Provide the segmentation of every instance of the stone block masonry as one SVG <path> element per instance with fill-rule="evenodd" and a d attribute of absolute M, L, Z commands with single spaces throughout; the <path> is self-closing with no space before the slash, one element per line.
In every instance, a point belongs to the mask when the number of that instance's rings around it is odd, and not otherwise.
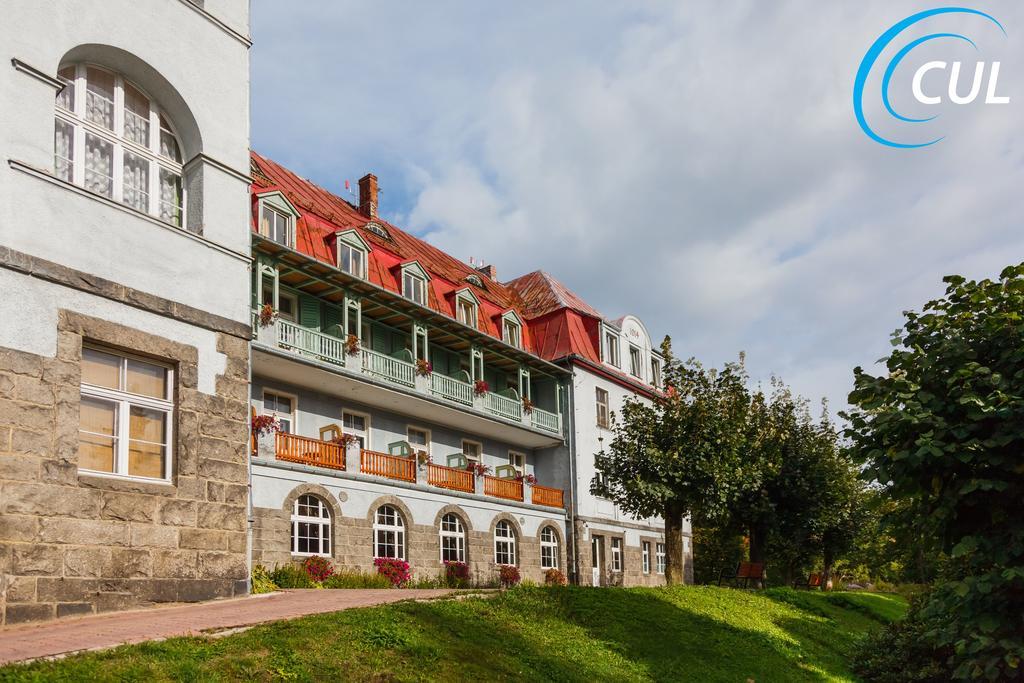
<path fill-rule="evenodd" d="M 215 395 L 197 390 L 198 354 L 195 348 L 136 329 L 68 311 L 59 312 L 56 357 L 45 357 L 0 347 L 0 610 L 4 625 L 135 607 L 158 602 L 191 601 L 244 594 L 247 584 L 246 530 L 247 508 L 248 340 L 217 331 L 217 350 L 226 357 L 225 372 L 217 377 Z M 89 474 L 78 469 L 80 366 L 83 341 L 103 345 L 173 364 L 176 372 L 172 476 L 170 484 Z"/>

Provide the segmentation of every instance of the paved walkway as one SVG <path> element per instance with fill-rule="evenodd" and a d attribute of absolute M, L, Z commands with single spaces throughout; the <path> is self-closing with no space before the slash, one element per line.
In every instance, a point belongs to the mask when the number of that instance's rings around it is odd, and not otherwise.
<path fill-rule="evenodd" d="M 196 634 L 206 631 L 234 628 L 314 614 L 389 603 L 412 599 L 437 598 L 453 592 L 445 589 L 314 589 L 310 590 L 291 590 L 271 594 L 193 604 L 102 614 L 43 623 L 0 628 L 0 665 L 30 659 L 48 657 L 86 650 L 104 649 L 124 644 Z"/>

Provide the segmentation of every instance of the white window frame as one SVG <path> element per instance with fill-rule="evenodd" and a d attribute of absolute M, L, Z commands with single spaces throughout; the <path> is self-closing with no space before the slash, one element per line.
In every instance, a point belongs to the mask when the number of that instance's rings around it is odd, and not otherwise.
<path fill-rule="evenodd" d="M 450 540 L 454 543 L 454 547 L 456 558 L 446 560 L 466 563 L 466 540 L 465 525 L 459 515 L 450 512 L 443 515 L 439 527 L 439 559 L 442 564 L 446 561 L 445 554 L 445 543 L 446 539 Z M 455 520 L 455 529 L 446 528 L 445 522 L 449 517 Z"/>
<path fill-rule="evenodd" d="M 508 453 L 508 464 L 516 470 L 517 474 L 522 475 L 526 475 L 526 455 L 524 452 L 509 450 Z"/>
<path fill-rule="evenodd" d="M 414 443 L 411 438 L 411 432 L 415 431 L 423 433 L 426 438 L 426 443 L 423 448 L 429 457 L 431 451 L 432 435 L 431 430 L 415 425 L 407 425 L 406 435 L 409 445 L 418 451 L 419 444 Z"/>
<path fill-rule="evenodd" d="M 643 357 L 643 352 L 641 348 L 633 344 L 629 344 L 630 364 L 629 370 L 631 375 L 639 379 L 643 379 L 644 368 Z"/>
<path fill-rule="evenodd" d="M 262 413 L 266 415 L 271 415 L 281 417 L 282 413 L 274 410 L 270 410 L 267 406 L 267 394 L 269 394 L 291 400 L 292 412 L 284 417 L 289 420 L 290 428 L 287 433 L 297 434 L 298 399 L 296 395 L 275 389 L 271 387 L 268 387 L 263 389 L 262 398 Z"/>
<path fill-rule="evenodd" d="M 373 548 L 374 558 L 386 558 L 406 560 L 406 541 L 404 520 L 400 511 L 396 506 L 389 504 L 380 505 L 374 512 L 373 533 Z M 377 554 L 381 547 L 380 534 L 390 534 L 394 534 L 394 544 L 383 543 L 384 546 L 393 545 L 396 549 L 394 556 Z M 381 512 L 386 508 L 393 510 L 396 522 L 393 524 L 388 524 L 380 521 Z"/>
<path fill-rule="evenodd" d="M 502 315 L 502 340 L 507 344 L 516 348 L 523 348 L 523 328 L 522 323 L 514 313 L 510 312 Z"/>
<path fill-rule="evenodd" d="M 78 470 L 93 475 L 114 478 L 152 482 L 171 483 L 175 436 L 174 424 L 175 418 L 174 394 L 175 380 L 174 368 L 169 364 L 133 354 L 116 351 L 100 346 L 86 344 L 86 348 L 120 358 L 119 375 L 119 387 L 125 384 L 127 363 L 129 359 L 160 367 L 166 370 L 166 397 L 161 399 L 130 393 L 122 389 L 112 389 L 80 382 L 80 396 L 116 403 L 115 422 L 113 472 L 83 468 Z M 165 414 L 165 434 L 163 476 L 158 478 L 128 474 L 128 462 L 130 446 L 130 411 L 132 406 L 160 411 Z"/>
<path fill-rule="evenodd" d="M 301 557 L 317 556 L 324 557 L 332 557 L 333 544 L 331 511 L 325 500 L 314 494 L 304 494 L 295 499 L 291 519 L 291 555 Z M 317 540 L 318 552 L 300 552 L 298 548 L 299 542 L 299 536 L 298 532 L 299 524 L 309 524 L 319 528 L 319 535 Z M 306 498 L 311 498 L 317 502 L 322 515 L 316 516 L 303 515 L 299 513 L 300 501 Z"/>
<path fill-rule="evenodd" d="M 469 463 L 481 463 L 483 460 L 483 448 L 482 443 L 474 440 L 464 438 L 462 441 L 462 451 L 464 455 Z M 466 450 L 466 444 L 471 444 L 477 447 L 477 452 L 478 454 L 476 458 L 470 457 Z"/>
<path fill-rule="evenodd" d="M 290 215 L 288 211 L 269 201 L 262 200 L 259 205 L 259 230 L 261 235 L 274 242 L 290 248 L 294 248 L 295 241 L 294 216 Z M 264 220 L 264 216 L 265 212 L 270 212 L 284 218 L 285 239 L 286 241 L 282 243 L 272 237 L 269 230 L 265 229 Z"/>
<path fill-rule="evenodd" d="M 469 327 L 477 329 L 479 320 L 479 305 L 476 299 L 466 290 L 456 292 L 455 304 L 457 321 Z M 463 311 L 467 310 L 467 315 L 464 320 Z"/>
<path fill-rule="evenodd" d="M 598 427 L 606 429 L 610 428 L 611 422 L 610 394 L 607 390 L 600 387 L 595 387 L 595 399 L 596 423 Z M 602 393 L 604 398 L 603 402 L 601 401 Z M 602 417 L 602 406 L 603 408 L 603 420 Z"/>
<path fill-rule="evenodd" d="M 656 573 L 664 576 L 666 568 L 666 560 L 665 543 L 656 543 Z"/>
<path fill-rule="evenodd" d="M 610 330 L 605 330 L 605 362 L 613 367 L 620 368 L 619 342 L 619 338 L 617 334 Z"/>
<path fill-rule="evenodd" d="M 661 360 L 653 356 L 651 358 L 651 374 L 652 374 L 650 382 L 655 387 L 660 388 L 662 384 L 662 364 Z"/>
<path fill-rule="evenodd" d="M 354 410 L 346 409 L 342 409 L 342 434 L 351 434 L 357 437 L 362 437 L 363 441 L 362 449 L 367 450 L 372 450 L 371 441 L 371 418 L 369 414 Z M 364 418 L 364 430 L 360 431 L 352 430 L 345 426 L 345 417 L 348 415 Z"/>
<path fill-rule="evenodd" d="M 623 572 L 623 539 L 619 538 L 611 538 L 611 549 L 612 571 L 619 573 Z"/>
<path fill-rule="evenodd" d="M 516 540 L 516 533 L 512 524 L 506 520 L 501 520 L 495 525 L 494 538 L 494 558 L 495 564 L 502 565 L 510 565 L 517 566 Z M 510 562 L 502 562 L 499 558 L 503 553 Z M 498 532 L 507 528 L 508 534 L 500 533 Z M 503 551 L 498 549 L 502 546 L 506 546 Z"/>
<path fill-rule="evenodd" d="M 401 272 L 402 276 L 402 296 L 422 306 L 427 306 L 428 299 L 427 288 L 428 282 L 427 278 L 409 268 L 403 268 Z M 419 296 L 417 296 L 416 285 L 419 285 Z"/>
<path fill-rule="evenodd" d="M 651 549 L 649 541 L 641 541 L 642 551 L 642 573 L 649 576 L 651 569 Z"/>
<path fill-rule="evenodd" d="M 272 300 L 267 302 L 265 294 L 269 289 L 272 299 L 274 286 L 270 283 L 264 282 L 260 300 L 261 304 L 270 303 L 273 308 L 277 311 L 280 318 L 297 323 L 299 314 L 298 305 L 298 299 L 297 295 L 285 290 L 284 288 L 278 287 L 278 299 L 276 303 Z M 290 301 L 292 313 L 288 313 L 284 312 L 280 305 L 282 300 Z"/>
<path fill-rule="evenodd" d="M 541 569 L 558 569 L 559 565 L 559 541 L 558 536 L 553 527 L 549 525 L 545 525 L 541 530 L 540 537 L 540 545 Z"/>
<path fill-rule="evenodd" d="M 346 242 L 341 242 L 338 247 L 339 251 L 339 258 L 338 263 L 339 269 L 355 277 L 362 279 L 366 279 L 367 264 L 368 254 L 367 250 L 354 246 Z M 357 273 L 344 268 L 344 250 L 348 250 L 353 254 L 358 254 L 360 258 L 360 267 Z"/>
<path fill-rule="evenodd" d="M 111 195 L 99 194 L 129 208 L 180 228 L 185 228 L 185 219 L 188 214 L 187 195 L 182 162 L 160 155 L 161 108 L 155 99 L 135 83 L 124 79 L 121 74 L 107 67 L 92 63 L 84 62 L 62 66 L 59 70 L 75 68 L 73 109 L 69 110 L 55 103 L 55 120 L 70 124 L 72 128 L 72 184 L 85 188 L 85 135 L 90 135 L 111 144 L 113 149 L 111 176 Z M 94 69 L 112 75 L 114 82 L 113 131 L 87 119 L 87 69 Z M 149 140 L 146 146 L 126 138 L 124 127 L 125 110 L 125 84 L 137 91 L 149 101 Z M 146 211 L 124 202 L 124 152 L 146 159 L 149 165 L 146 193 L 148 206 Z M 177 222 L 161 218 L 160 169 L 176 174 L 180 182 L 181 204 Z M 184 159 L 184 149 L 171 117 L 164 112 L 163 119 L 178 149 L 178 155 Z"/>
<path fill-rule="evenodd" d="M 368 263 L 370 248 L 369 244 L 354 230 L 348 230 L 341 232 L 335 233 L 337 255 L 337 267 L 348 274 L 361 279 L 368 279 Z M 344 268 L 344 250 L 348 249 L 354 252 L 360 252 L 362 257 L 361 262 L 362 266 L 359 272 L 352 272 Z"/>

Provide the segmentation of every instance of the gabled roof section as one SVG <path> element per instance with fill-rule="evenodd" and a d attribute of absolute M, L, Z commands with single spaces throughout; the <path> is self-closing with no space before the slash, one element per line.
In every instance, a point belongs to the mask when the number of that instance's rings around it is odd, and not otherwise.
<path fill-rule="evenodd" d="M 361 236 L 359 232 L 353 229 L 345 230 L 334 233 L 336 238 L 351 245 L 368 251 L 372 251 L 372 248 L 368 242 Z"/>
<path fill-rule="evenodd" d="M 281 190 L 275 189 L 268 189 L 266 191 L 255 193 L 255 197 L 259 200 L 266 200 L 273 205 L 279 208 L 288 210 L 295 218 L 301 217 L 301 213 Z"/>
<path fill-rule="evenodd" d="M 428 281 L 432 280 L 430 273 L 425 270 L 418 260 L 411 260 L 400 263 L 398 267 L 403 273 L 406 271 L 410 271 Z"/>
<path fill-rule="evenodd" d="M 544 271 L 538 270 L 505 283 L 505 286 L 515 290 L 523 300 L 523 312 L 527 319 L 538 318 L 560 309 L 570 309 L 582 314 L 600 319 L 604 318 L 600 313 L 562 283 Z"/>

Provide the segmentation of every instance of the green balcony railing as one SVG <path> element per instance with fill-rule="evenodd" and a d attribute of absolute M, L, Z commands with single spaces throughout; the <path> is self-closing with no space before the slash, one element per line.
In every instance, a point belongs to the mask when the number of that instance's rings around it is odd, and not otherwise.
<path fill-rule="evenodd" d="M 362 349 L 363 372 L 409 387 L 415 387 L 415 365 L 368 349 Z"/>
<path fill-rule="evenodd" d="M 534 407 L 531 416 L 531 422 L 534 427 L 555 433 L 561 433 L 560 416 L 556 414 Z"/>

